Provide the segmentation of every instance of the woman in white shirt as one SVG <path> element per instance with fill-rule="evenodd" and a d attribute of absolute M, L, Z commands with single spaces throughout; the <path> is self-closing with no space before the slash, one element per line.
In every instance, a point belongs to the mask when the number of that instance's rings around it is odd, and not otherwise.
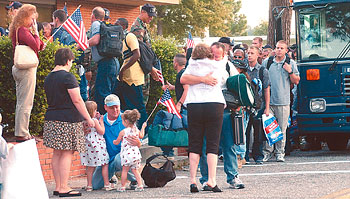
<path fill-rule="evenodd" d="M 189 153 L 190 167 L 190 174 L 191 182 L 190 191 L 193 193 L 198 191 L 196 183 L 196 174 L 200 157 L 202 150 L 203 138 L 206 137 L 207 143 L 206 152 L 207 156 L 208 170 L 209 175 L 207 185 L 211 188 L 213 192 L 221 192 L 216 183 L 216 178 L 217 156 L 219 149 L 220 136 L 223 118 L 223 113 L 225 105 L 225 100 L 222 93 L 221 88 L 222 81 L 226 62 L 212 60 L 213 56 L 210 47 L 205 44 L 198 44 L 194 49 L 189 64 L 181 78 L 181 83 L 190 85 L 184 105 L 187 106 L 188 114 Z"/>

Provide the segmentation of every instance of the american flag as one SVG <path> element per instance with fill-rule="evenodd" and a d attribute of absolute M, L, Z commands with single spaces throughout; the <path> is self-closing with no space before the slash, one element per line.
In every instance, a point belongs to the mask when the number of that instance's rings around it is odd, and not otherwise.
<path fill-rule="evenodd" d="M 89 47 L 87 38 L 85 28 L 80 10 L 80 8 L 78 8 L 65 22 L 63 25 L 63 26 L 72 36 L 79 45 L 80 46 L 82 50 L 86 50 Z"/>
<path fill-rule="evenodd" d="M 66 5 L 66 1 L 63 8 L 63 9 L 66 13 L 68 17 L 69 16 L 68 13 L 67 6 Z"/>
<path fill-rule="evenodd" d="M 189 32 L 189 36 L 188 36 L 186 44 L 187 48 L 187 49 L 192 48 L 194 48 L 194 43 L 191 32 Z"/>
<path fill-rule="evenodd" d="M 159 100 L 157 104 L 161 103 L 162 104 L 168 108 L 168 112 L 174 114 L 179 118 L 181 119 L 182 117 L 178 111 L 177 110 L 174 102 L 171 97 L 170 93 L 168 89 L 166 89 L 163 94 Z"/>
<path fill-rule="evenodd" d="M 164 84 L 164 79 L 161 71 L 159 69 L 157 72 L 157 77 L 158 75 L 159 80 L 162 84 L 163 86 Z"/>

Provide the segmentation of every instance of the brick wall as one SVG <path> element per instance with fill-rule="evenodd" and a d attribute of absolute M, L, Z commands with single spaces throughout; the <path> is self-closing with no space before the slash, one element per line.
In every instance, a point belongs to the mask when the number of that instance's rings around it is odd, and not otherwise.
<path fill-rule="evenodd" d="M 85 26 L 85 27 L 87 31 L 90 27 L 91 23 L 91 14 L 94 7 L 99 6 L 106 8 L 110 11 L 111 22 L 113 23 L 119 18 L 125 18 L 128 20 L 129 24 L 129 31 L 132 24 L 138 16 L 140 12 L 140 7 L 138 6 L 124 5 L 116 4 L 104 3 L 101 6 L 101 2 L 87 1 L 75 0 L 71 1 L 61 0 L 57 0 L 57 9 L 61 9 L 64 7 L 64 3 L 67 2 L 67 9 L 69 14 L 70 14 L 80 5 L 81 5 L 80 9 L 82 13 L 83 19 Z"/>
<path fill-rule="evenodd" d="M 38 152 L 39 154 L 39 158 L 43 175 L 44 179 L 46 182 L 54 180 L 54 176 L 53 176 L 51 164 L 53 152 L 53 149 L 45 147 L 42 142 L 38 142 L 37 145 Z M 85 176 L 86 172 L 85 171 L 85 166 L 82 166 L 80 162 L 80 157 L 78 152 L 75 152 L 72 161 L 71 169 L 70 173 L 70 177 L 76 177 Z"/>

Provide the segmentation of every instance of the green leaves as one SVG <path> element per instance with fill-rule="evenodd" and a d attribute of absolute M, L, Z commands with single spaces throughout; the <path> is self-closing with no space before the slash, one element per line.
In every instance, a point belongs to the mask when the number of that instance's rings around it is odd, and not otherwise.
<path fill-rule="evenodd" d="M 4 36 L 0 38 L 0 108 L 0 112 L 3 117 L 3 124 L 5 124 L 4 133 L 7 134 L 14 132 L 14 124 L 16 100 L 15 82 L 12 75 L 13 57 L 13 49 L 11 40 L 8 37 Z M 37 77 L 36 88 L 33 107 L 31 114 L 30 123 L 30 131 L 32 135 L 42 134 L 42 129 L 44 120 L 44 116 L 47 108 L 46 97 L 43 84 L 46 77 L 51 71 L 54 67 L 54 56 L 56 51 L 60 48 L 67 47 L 71 48 L 76 57 L 79 56 L 80 53 L 76 50 L 75 45 L 71 46 L 65 46 L 61 45 L 58 41 L 48 43 L 44 51 L 39 52 L 39 64 L 37 72 Z M 79 77 L 74 66 L 71 71 L 79 80 Z"/>

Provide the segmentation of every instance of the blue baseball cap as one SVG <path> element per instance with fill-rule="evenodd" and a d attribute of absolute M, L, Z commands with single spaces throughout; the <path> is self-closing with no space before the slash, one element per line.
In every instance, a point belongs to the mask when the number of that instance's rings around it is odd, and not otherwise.
<path fill-rule="evenodd" d="M 105 103 L 105 105 L 109 106 L 113 106 L 117 105 L 120 106 L 120 102 L 119 97 L 114 94 L 111 94 L 107 96 L 104 101 Z"/>

